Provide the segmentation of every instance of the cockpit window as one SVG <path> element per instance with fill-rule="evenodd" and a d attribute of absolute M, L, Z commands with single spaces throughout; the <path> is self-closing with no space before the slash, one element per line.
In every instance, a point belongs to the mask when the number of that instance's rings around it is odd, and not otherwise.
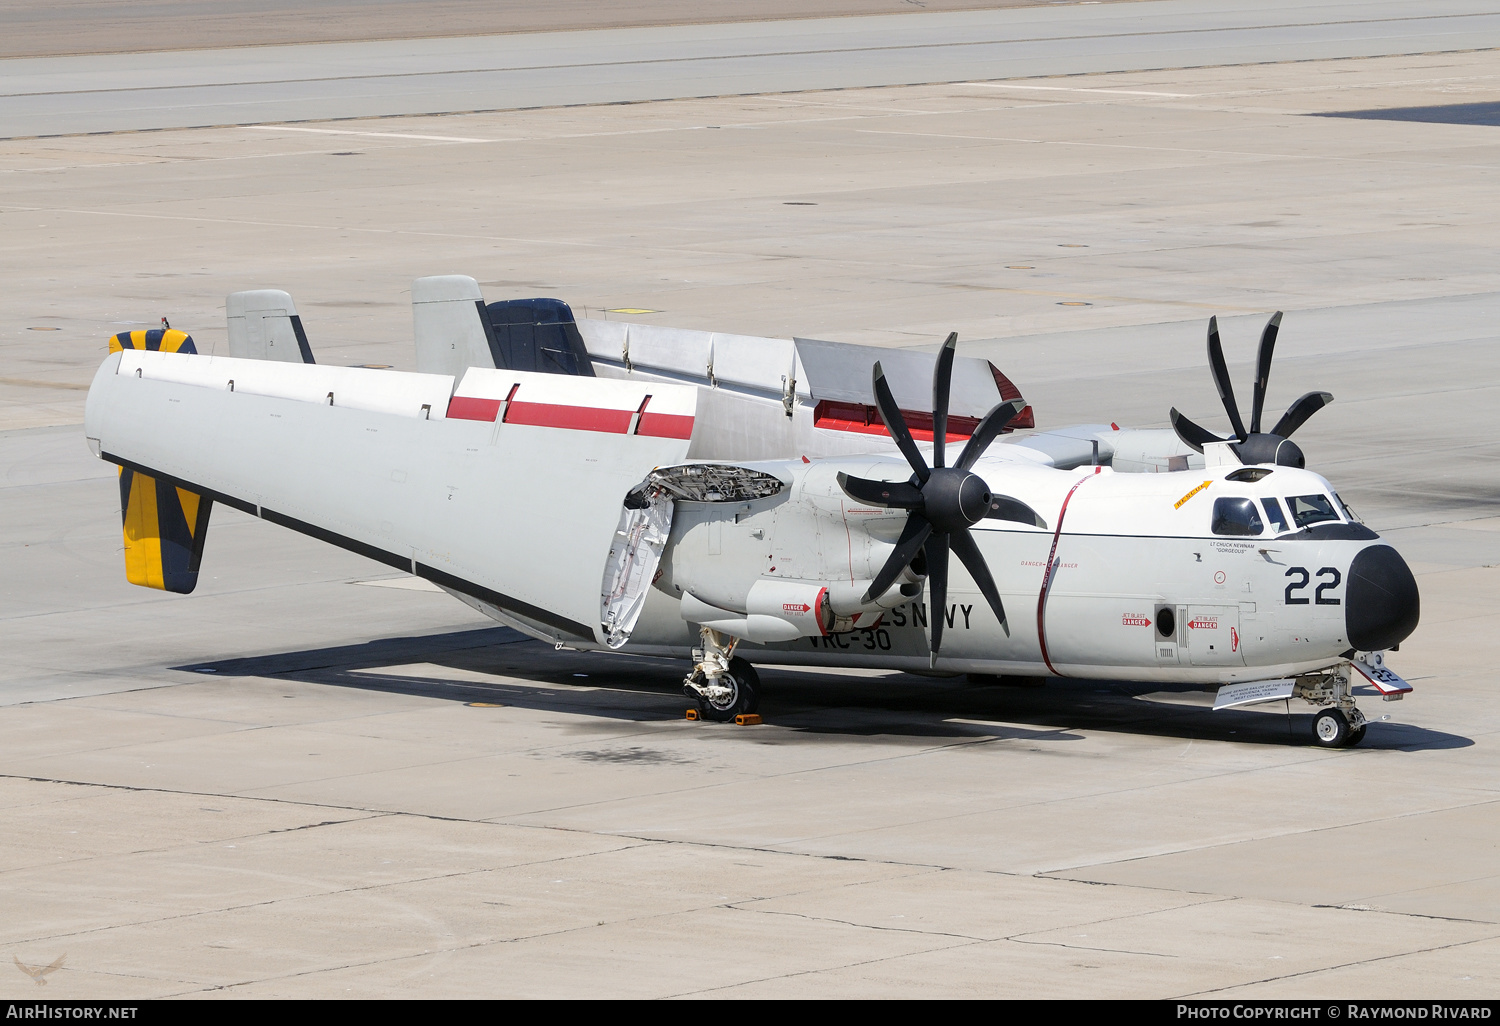
<path fill-rule="evenodd" d="M 1271 497 L 1260 500 L 1274 529 L 1279 533 L 1288 529 L 1288 523 L 1278 499 Z"/>
<path fill-rule="evenodd" d="M 1211 529 L 1214 534 L 1233 536 L 1260 535 L 1263 530 L 1263 525 L 1254 500 L 1247 498 L 1224 497 L 1216 500 L 1214 505 Z"/>
<path fill-rule="evenodd" d="M 1314 524 L 1329 521 L 1338 522 L 1340 518 L 1329 498 L 1322 494 L 1288 497 L 1287 502 L 1298 529 L 1309 527 Z"/>

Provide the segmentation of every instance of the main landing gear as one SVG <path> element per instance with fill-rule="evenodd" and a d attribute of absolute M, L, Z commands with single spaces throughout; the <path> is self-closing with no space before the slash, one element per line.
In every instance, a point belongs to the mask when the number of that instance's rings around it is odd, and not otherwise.
<path fill-rule="evenodd" d="M 753 666 L 742 658 L 732 657 L 739 639 L 723 634 L 708 627 L 700 627 L 702 648 L 694 650 L 695 666 L 684 681 L 683 690 L 688 697 L 697 701 L 700 717 L 718 722 L 731 722 L 738 715 L 754 713 L 758 711 L 759 681 Z"/>
<path fill-rule="evenodd" d="M 1297 693 L 1308 702 L 1325 707 L 1313 717 L 1313 741 L 1321 747 L 1330 748 L 1350 747 L 1359 744 L 1364 738 L 1368 722 L 1362 712 L 1357 708 L 1353 699 L 1349 664 L 1345 663 L 1326 676 L 1298 682 Z"/>

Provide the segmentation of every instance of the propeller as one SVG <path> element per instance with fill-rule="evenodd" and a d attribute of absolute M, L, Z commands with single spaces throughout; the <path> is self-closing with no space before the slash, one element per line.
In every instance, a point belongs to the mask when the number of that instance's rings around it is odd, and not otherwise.
<path fill-rule="evenodd" d="M 839 472 L 838 481 L 845 493 L 860 503 L 909 511 L 896 546 L 862 598 L 868 604 L 885 593 L 920 556 L 925 560 L 931 607 L 932 657 L 934 665 L 941 645 L 947 596 L 949 553 L 956 554 L 978 586 L 1002 626 L 1009 633 L 1004 608 L 992 576 L 968 528 L 988 516 L 1046 527 L 1041 518 L 1025 503 L 1006 496 L 994 495 L 982 478 L 969 469 L 1026 404 L 1021 398 L 996 404 L 981 420 L 952 467 L 947 466 L 946 437 L 952 372 L 957 335 L 950 333 L 938 355 L 933 376 L 933 461 L 928 467 L 887 384 L 880 362 L 873 366 L 873 387 L 878 413 L 914 472 L 908 482 L 875 481 Z"/>
<path fill-rule="evenodd" d="M 1201 453 L 1208 443 L 1229 442 L 1241 461 L 1247 464 L 1271 463 L 1302 468 L 1306 465 L 1305 454 L 1289 437 L 1318 410 L 1333 401 L 1332 394 L 1320 391 L 1309 392 L 1294 401 L 1270 432 L 1262 432 L 1262 417 L 1273 353 L 1282 317 L 1278 310 L 1271 318 L 1262 333 L 1259 345 L 1250 424 L 1247 432 L 1235 399 L 1223 353 L 1216 317 L 1210 317 L 1208 332 L 1208 354 L 1210 369 L 1233 430 L 1231 437 L 1223 438 L 1201 427 L 1173 408 L 1170 412 L 1171 426 L 1185 444 Z"/>

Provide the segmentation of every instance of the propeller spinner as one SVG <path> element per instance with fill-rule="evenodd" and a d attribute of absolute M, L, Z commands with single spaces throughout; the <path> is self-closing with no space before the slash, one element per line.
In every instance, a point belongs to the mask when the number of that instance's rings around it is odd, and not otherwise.
<path fill-rule="evenodd" d="M 1215 317 L 1210 318 L 1208 333 L 1208 353 L 1210 368 L 1234 433 L 1230 438 L 1222 438 L 1196 424 L 1184 416 L 1174 407 L 1170 412 L 1171 425 L 1181 440 L 1201 454 L 1208 443 L 1228 441 L 1245 464 L 1271 463 L 1304 468 L 1306 461 L 1302 450 L 1288 437 L 1318 410 L 1334 400 L 1332 394 L 1320 391 L 1310 392 L 1295 400 L 1270 432 L 1261 431 L 1262 415 L 1273 352 L 1282 316 L 1279 311 L 1273 315 L 1263 331 L 1259 344 L 1251 421 L 1248 432 L 1241 417 L 1229 378 Z"/>
<path fill-rule="evenodd" d="M 888 386 L 880 362 L 873 366 L 873 387 L 878 413 L 914 472 L 908 482 L 877 481 L 839 473 L 838 482 L 847 495 L 861 503 L 910 511 L 895 548 L 865 593 L 864 602 L 872 602 L 890 588 L 904 569 L 925 553 L 931 610 L 931 650 L 934 663 L 941 645 L 948 584 L 948 559 L 950 548 L 964 564 L 1007 633 L 1006 614 L 993 578 L 968 528 L 987 516 L 1046 526 L 1029 506 L 1010 497 L 993 495 L 983 479 L 969 469 L 1026 404 L 1021 398 L 995 405 L 979 423 L 953 467 L 946 467 L 946 437 L 951 381 L 957 334 L 951 332 L 938 355 L 933 377 L 933 466 L 928 467 Z"/>

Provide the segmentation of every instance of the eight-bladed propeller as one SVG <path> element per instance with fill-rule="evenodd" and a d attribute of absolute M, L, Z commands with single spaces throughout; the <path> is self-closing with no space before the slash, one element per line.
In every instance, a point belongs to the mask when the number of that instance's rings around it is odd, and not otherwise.
<path fill-rule="evenodd" d="M 1024 400 L 1016 399 L 995 405 L 979 423 L 953 467 L 946 467 L 946 437 L 952 371 L 957 334 L 951 332 L 937 357 L 933 382 L 933 467 L 928 467 L 892 395 L 879 362 L 874 365 L 873 386 L 878 413 L 914 472 L 908 482 L 887 482 L 854 477 L 841 472 L 837 478 L 844 492 L 860 503 L 910 511 L 895 548 L 863 596 L 867 604 L 886 592 L 909 565 L 925 552 L 931 614 L 931 650 L 934 663 L 940 648 L 946 607 L 949 549 L 962 561 L 1007 633 L 1006 616 L 997 588 L 969 528 L 986 516 L 1046 526 L 1030 507 L 1016 499 L 993 495 L 983 479 L 969 469 L 1011 420 L 1026 406 Z"/>
<path fill-rule="evenodd" d="M 1215 316 L 1210 318 L 1208 333 L 1208 355 L 1211 372 L 1234 432 L 1230 438 L 1222 438 L 1206 430 L 1184 416 L 1174 407 L 1170 413 L 1171 425 L 1184 443 L 1201 453 L 1207 443 L 1229 441 L 1242 462 L 1249 464 L 1271 463 L 1305 468 L 1305 455 L 1288 437 L 1314 413 L 1334 400 L 1330 393 L 1318 391 L 1305 394 L 1293 402 L 1271 431 L 1261 432 L 1261 421 L 1272 356 L 1282 314 L 1279 310 L 1272 317 L 1263 331 L 1259 344 L 1251 423 L 1246 432 L 1233 392 L 1223 354 Z"/>

